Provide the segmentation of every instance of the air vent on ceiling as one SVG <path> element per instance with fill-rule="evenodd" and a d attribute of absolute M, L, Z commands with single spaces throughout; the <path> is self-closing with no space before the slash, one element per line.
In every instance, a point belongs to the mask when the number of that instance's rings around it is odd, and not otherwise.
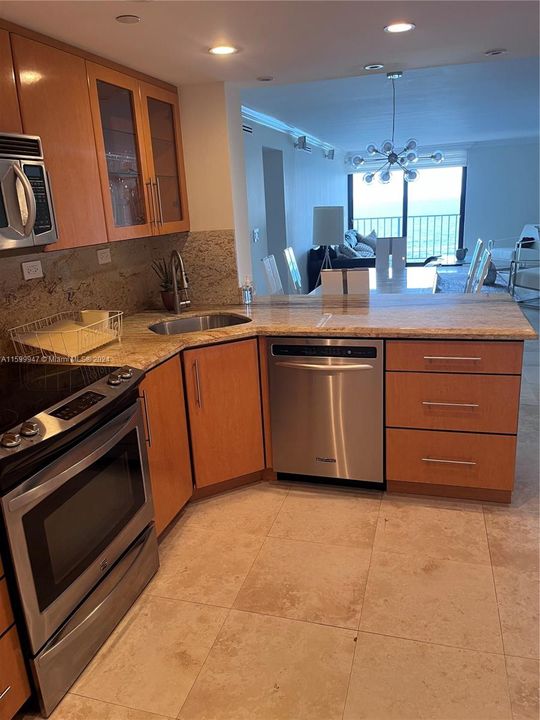
<path fill-rule="evenodd" d="M 42 158 L 42 151 L 40 138 L 36 136 L 29 136 L 17 134 L 0 134 L 0 157 L 17 158 Z"/>
<path fill-rule="evenodd" d="M 253 128 L 250 126 L 246 124 L 243 124 L 242 127 L 243 132 L 245 132 L 249 134 L 253 134 Z"/>

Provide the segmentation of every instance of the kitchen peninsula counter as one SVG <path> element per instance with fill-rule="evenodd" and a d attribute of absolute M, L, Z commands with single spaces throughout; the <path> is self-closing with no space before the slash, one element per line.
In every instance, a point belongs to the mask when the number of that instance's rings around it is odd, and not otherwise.
<path fill-rule="evenodd" d="M 278 296 L 258 298 L 252 305 L 202 306 L 193 307 L 179 316 L 157 311 L 142 312 L 124 318 L 122 341 L 98 349 L 85 358 L 83 362 L 101 362 L 111 365 L 127 364 L 144 370 L 148 370 L 184 349 L 251 337 L 280 335 L 289 336 L 368 337 L 372 338 L 480 340 L 486 341 L 533 340 L 537 335 L 515 302 L 508 295 L 422 294 L 388 293 L 367 297 L 355 296 Z M 166 336 L 153 333 L 148 326 L 161 320 L 210 313 L 227 313 L 250 316 L 251 322 L 228 327 Z"/>

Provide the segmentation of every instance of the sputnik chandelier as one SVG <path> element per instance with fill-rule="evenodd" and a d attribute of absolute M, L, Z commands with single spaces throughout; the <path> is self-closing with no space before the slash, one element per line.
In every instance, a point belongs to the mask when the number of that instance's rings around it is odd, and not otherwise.
<path fill-rule="evenodd" d="M 392 134 L 390 140 L 385 140 L 379 148 L 372 142 L 365 148 L 371 162 L 381 161 L 381 165 L 375 169 L 369 169 L 363 176 L 363 180 L 367 185 L 371 185 L 376 177 L 383 184 L 389 183 L 391 179 L 391 171 L 399 169 L 403 170 L 405 182 L 414 182 L 419 175 L 418 170 L 411 166 L 420 159 L 431 159 L 434 163 L 439 164 L 445 159 L 441 151 L 436 151 L 429 155 L 418 155 L 418 144 L 416 139 L 410 138 L 401 149 L 395 143 L 396 97 L 395 80 L 401 78 L 403 74 L 400 70 L 386 75 L 392 81 L 392 95 L 393 99 L 392 112 Z M 354 169 L 359 169 L 367 160 L 358 154 L 349 159 Z"/>

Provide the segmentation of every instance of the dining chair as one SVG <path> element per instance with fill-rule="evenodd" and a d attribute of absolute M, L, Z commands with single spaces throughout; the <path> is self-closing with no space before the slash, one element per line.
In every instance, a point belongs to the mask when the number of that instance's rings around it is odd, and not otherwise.
<path fill-rule="evenodd" d="M 491 252 L 485 247 L 482 252 L 480 260 L 477 266 L 477 270 L 474 278 L 473 279 L 472 286 L 470 292 L 475 293 L 479 293 L 481 290 L 488 273 L 491 262 Z"/>
<path fill-rule="evenodd" d="M 484 242 L 478 237 L 471 259 L 471 261 L 464 288 L 464 293 L 468 293 L 473 292 L 473 284 L 482 255 L 482 251 L 484 250 Z"/>
<path fill-rule="evenodd" d="M 302 291 L 302 282 L 300 273 L 293 248 L 289 246 L 283 251 L 295 293 L 300 294 Z"/>
<path fill-rule="evenodd" d="M 284 294 L 284 291 L 274 255 L 270 255 L 261 259 L 264 267 L 267 286 L 270 295 L 279 295 Z"/>

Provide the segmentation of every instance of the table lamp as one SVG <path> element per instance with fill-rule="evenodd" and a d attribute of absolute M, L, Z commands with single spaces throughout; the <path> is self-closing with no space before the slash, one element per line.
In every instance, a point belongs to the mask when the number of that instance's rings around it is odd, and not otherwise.
<path fill-rule="evenodd" d="M 313 238 L 312 242 L 313 246 L 321 247 L 325 247 L 325 253 L 321 267 L 321 271 L 324 269 L 331 269 L 330 247 L 336 245 L 341 245 L 345 244 L 344 225 L 344 206 L 317 206 L 313 208 Z M 316 284 L 317 285 L 320 279 L 320 271 Z"/>

